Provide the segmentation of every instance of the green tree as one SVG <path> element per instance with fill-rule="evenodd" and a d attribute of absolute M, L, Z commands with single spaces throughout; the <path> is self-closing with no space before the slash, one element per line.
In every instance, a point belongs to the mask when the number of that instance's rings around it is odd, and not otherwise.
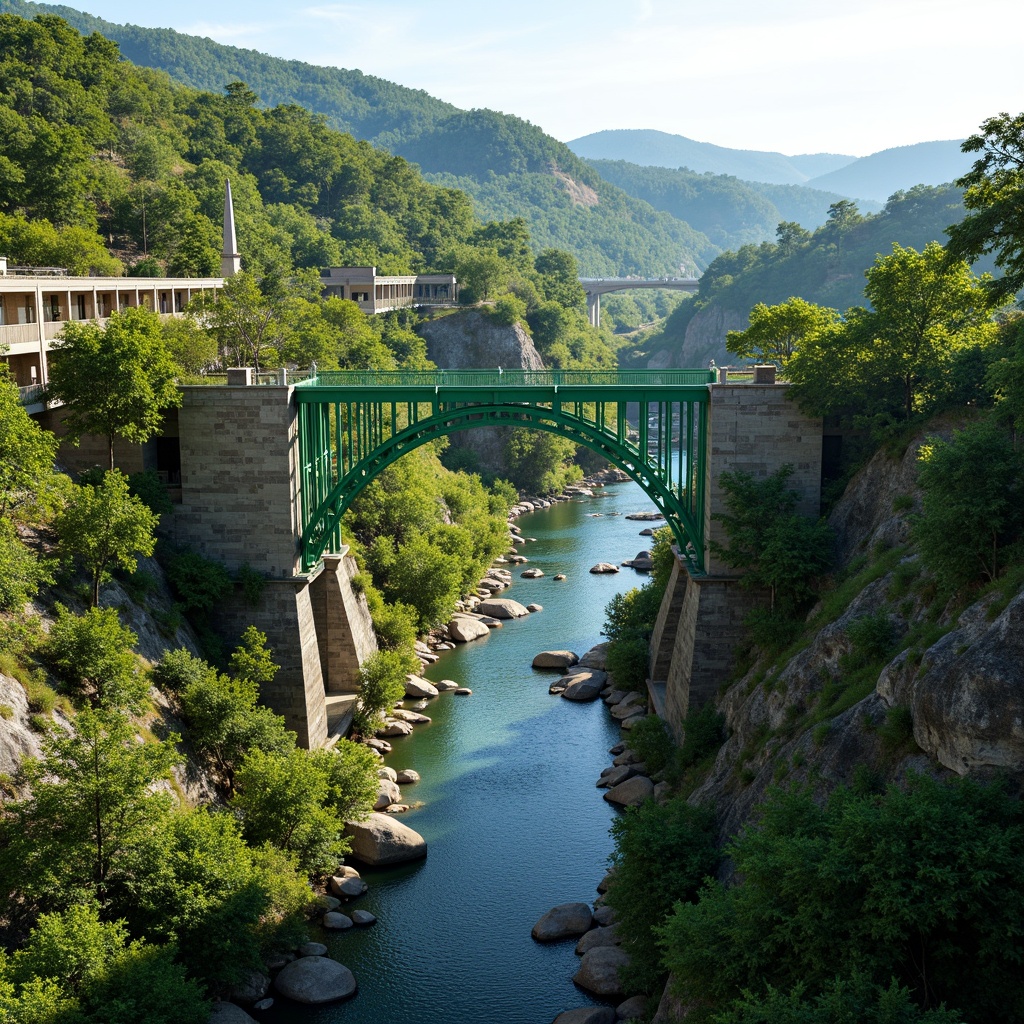
<path fill-rule="evenodd" d="M 995 264 L 1003 270 L 1003 276 L 986 284 L 999 299 L 1008 299 L 1024 288 L 1024 113 L 1013 116 L 1004 112 L 983 121 L 980 132 L 969 137 L 961 147 L 964 152 L 981 154 L 970 171 L 955 183 L 964 190 L 963 203 L 969 213 L 962 221 L 947 228 L 949 259 L 973 262 L 983 254 L 995 253 Z"/>
<path fill-rule="evenodd" d="M 662 930 L 665 967 L 673 972 L 682 998 L 698 998 L 722 1009 L 746 991 L 748 999 L 765 997 L 768 985 L 787 993 L 802 984 L 809 1000 L 832 990 L 835 980 L 857 970 L 873 985 L 907 987 L 918 1006 L 955 1005 L 968 1022 L 1011 1022 L 1020 1018 L 1024 1004 L 1018 952 L 1006 934 L 1017 934 L 1024 904 L 1021 802 L 997 785 L 985 786 L 964 778 L 945 783 L 918 775 L 877 795 L 837 789 L 822 807 L 807 790 L 773 791 L 759 816 L 726 850 L 736 866 L 734 883 L 708 882 L 696 903 L 679 903 Z"/>
<path fill-rule="evenodd" d="M 249 752 L 236 775 L 237 791 L 231 803 L 241 817 L 243 834 L 250 845 L 270 844 L 281 850 L 295 855 L 303 869 L 310 872 L 322 872 L 334 868 L 351 844 L 341 835 L 344 824 L 330 805 L 331 787 L 328 774 L 321 760 L 305 750 L 296 748 L 284 753 L 266 753 L 257 749 Z"/>
<path fill-rule="evenodd" d="M 121 625 L 117 609 L 92 607 L 79 617 L 58 602 L 54 621 L 44 645 L 44 655 L 64 682 L 96 704 L 109 708 L 126 709 L 138 713 L 143 709 L 148 693 L 149 685 L 132 650 L 138 639 L 134 632 Z"/>
<path fill-rule="evenodd" d="M 663 975 L 656 933 L 677 902 L 694 900 L 706 878 L 715 872 L 720 856 L 715 843 L 715 816 L 710 809 L 691 806 L 680 796 L 663 805 L 648 801 L 614 820 L 611 827 L 616 849 L 611 857 L 613 876 L 606 900 L 615 911 L 617 932 L 628 942 L 631 962 L 627 972 L 628 991 L 648 993 L 654 990 Z"/>
<path fill-rule="evenodd" d="M 141 500 L 130 493 L 127 478 L 117 470 L 109 470 L 98 485 L 84 484 L 72 489 L 65 505 L 54 520 L 62 555 L 78 560 L 90 575 L 92 583 L 92 605 L 98 606 L 101 583 L 109 581 L 111 567 L 116 566 L 129 573 L 136 572 L 138 555 L 151 556 L 156 545 L 153 534 L 159 518 Z"/>
<path fill-rule="evenodd" d="M 1004 430 L 994 423 L 984 421 L 955 433 L 949 442 L 933 437 L 919 450 L 919 483 L 923 492 L 922 511 L 912 526 L 913 536 L 925 562 L 940 581 L 955 589 L 982 579 L 995 580 L 1005 563 L 1004 546 L 1018 538 L 1024 518 L 1024 462 Z"/>
<path fill-rule="evenodd" d="M 546 298 L 556 302 L 564 308 L 583 310 L 586 301 L 585 292 L 579 280 L 579 269 L 577 261 L 571 253 L 560 249 L 546 248 L 538 255 L 534 263 L 535 269 L 540 277 L 542 290 Z"/>
<path fill-rule="evenodd" d="M 800 496 L 787 486 L 794 467 L 786 465 L 762 481 L 742 471 L 723 471 L 719 479 L 724 490 L 726 511 L 715 516 L 728 538 L 728 544 L 711 541 L 712 551 L 730 566 L 742 571 L 741 584 L 748 587 L 762 587 L 770 590 L 770 611 L 788 615 L 814 592 L 815 581 L 829 566 L 831 534 L 824 520 L 800 516 L 795 511 Z"/>
<path fill-rule="evenodd" d="M 21 402 L 17 386 L 5 364 L 0 364 L 0 519 L 19 519 L 34 514 L 53 474 L 53 463 L 57 448 L 57 441 L 53 434 L 42 429 L 26 412 Z"/>
<path fill-rule="evenodd" d="M 923 401 L 942 391 L 942 379 L 955 353 L 966 348 L 987 346 L 995 339 L 997 328 L 991 316 L 991 295 L 963 262 L 948 263 L 943 247 L 932 241 L 920 252 L 894 244 L 891 256 L 879 257 L 866 273 L 865 294 L 874 309 L 867 317 L 872 341 L 868 373 L 883 384 L 898 383 L 903 393 L 904 414 L 908 419 Z"/>
<path fill-rule="evenodd" d="M 49 562 L 41 559 L 22 541 L 14 524 L 9 520 L 0 518 L 0 609 L 7 611 L 19 611 L 26 602 L 37 594 L 40 586 L 53 581 Z"/>
<path fill-rule="evenodd" d="M 261 367 L 275 362 L 280 348 L 286 339 L 287 331 L 284 319 L 284 293 L 271 279 L 259 280 L 250 273 L 242 272 L 228 279 L 214 301 L 202 299 L 189 308 L 214 334 L 225 359 L 236 367 L 249 366 L 259 371 Z"/>
<path fill-rule="evenodd" d="M 183 809 L 167 817 L 164 828 L 153 832 L 147 841 L 134 849 L 132 870 L 119 903 L 134 933 L 158 943 L 175 942 L 179 948 L 178 958 L 193 976 L 215 990 L 239 981 L 251 970 L 262 968 L 261 948 L 271 941 L 275 927 L 305 906 L 311 899 L 307 881 L 285 857 L 249 847 L 242 838 L 239 820 L 229 812 L 209 808 Z"/>
<path fill-rule="evenodd" d="M 18 780 L 31 790 L 27 799 L 5 804 L 5 816 L 0 822 L 0 886 L 9 913 L 20 920 L 51 901 L 53 891 L 92 893 L 102 902 L 111 889 L 121 884 L 129 865 L 128 853 L 156 828 L 172 805 L 167 791 L 154 791 L 155 784 L 169 777 L 172 768 L 180 759 L 174 748 L 176 736 L 158 742 L 140 742 L 124 714 L 101 708 L 84 708 L 76 714 L 74 734 L 55 729 L 42 739 L 43 758 L 23 761 Z"/>
<path fill-rule="evenodd" d="M 176 948 L 173 944 L 159 947 L 140 941 L 131 942 L 123 923 L 100 921 L 98 904 L 90 902 L 60 912 L 43 914 L 29 935 L 25 945 L 14 954 L 6 971 L 18 994 L 3 1020 L 15 1022 L 72 1021 L 83 1024 L 132 1024 L 142 1019 L 155 1024 L 203 1024 L 209 1016 L 209 1004 L 195 980 L 186 977 L 184 967 L 175 961 Z M 0 1014 L 6 1009 L 0 1000 Z"/>
<path fill-rule="evenodd" d="M 793 296 L 784 303 L 772 306 L 760 302 L 751 310 L 749 327 L 743 331 L 728 331 L 726 343 L 727 350 L 741 358 L 774 363 L 784 371 L 792 355 L 809 338 L 830 330 L 840 319 L 836 310 L 818 306 Z"/>
<path fill-rule="evenodd" d="M 272 682 L 280 667 L 273 660 L 273 652 L 267 645 L 267 635 L 251 624 L 243 632 L 240 643 L 230 657 L 230 668 L 236 679 L 256 685 L 257 690 Z"/>
<path fill-rule="evenodd" d="M 359 680 L 359 697 L 354 715 L 354 726 L 365 736 L 370 736 L 383 724 L 385 713 L 404 697 L 406 676 L 414 670 L 414 660 L 408 652 L 386 650 L 373 653 L 360 665 Z"/>
<path fill-rule="evenodd" d="M 65 422 L 69 435 L 76 439 L 86 432 L 108 438 L 109 469 L 114 469 L 114 437 L 120 437 L 132 443 L 144 443 L 160 429 L 164 410 L 180 405 L 181 397 L 175 382 L 176 366 L 165 344 L 157 315 L 141 307 L 115 311 L 103 328 L 94 322 L 68 321 L 54 347 L 47 392 L 50 399 L 63 402 L 67 407 Z"/>

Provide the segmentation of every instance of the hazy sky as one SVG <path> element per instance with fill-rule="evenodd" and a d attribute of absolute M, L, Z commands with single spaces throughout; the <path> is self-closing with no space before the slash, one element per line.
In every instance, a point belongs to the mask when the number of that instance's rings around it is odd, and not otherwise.
<path fill-rule="evenodd" d="M 488 107 L 529 119 L 562 141 L 607 128 L 652 128 L 734 148 L 777 150 L 790 154 L 827 151 L 863 155 L 897 145 L 967 136 L 989 115 L 1024 110 L 1024 63 L 1020 56 L 1024 11 L 1019 0 L 790 0 L 623 0 L 617 4 L 604 0 L 444 0 L 357 0 L 303 4 L 250 0 L 178 0 L 174 5 L 139 5 L 136 0 L 64 0 L 70 5 L 111 21 L 168 27 L 286 58 L 360 70 L 428 93 L 462 107 Z"/>

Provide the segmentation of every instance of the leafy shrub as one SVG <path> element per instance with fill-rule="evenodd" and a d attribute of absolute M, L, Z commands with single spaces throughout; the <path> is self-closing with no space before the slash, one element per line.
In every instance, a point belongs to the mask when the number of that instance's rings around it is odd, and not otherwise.
<path fill-rule="evenodd" d="M 615 909 L 618 932 L 631 938 L 630 950 L 631 962 L 623 977 L 628 991 L 646 993 L 654 990 L 663 973 L 655 930 L 663 923 L 677 901 L 695 899 L 705 877 L 715 872 L 719 858 L 714 839 L 714 814 L 710 809 L 694 807 L 679 797 L 662 806 L 650 800 L 613 821 L 611 831 L 615 841 L 612 882 L 606 897 L 608 904 Z"/>
<path fill-rule="evenodd" d="M 227 569 L 219 562 L 206 558 L 194 551 L 182 551 L 167 556 L 164 563 L 167 575 L 176 595 L 186 612 L 206 612 L 213 609 L 231 593 L 232 581 Z"/>
<path fill-rule="evenodd" d="M 607 656 L 607 669 L 614 678 L 617 687 L 624 690 L 645 690 L 650 654 L 649 643 L 647 639 L 637 636 L 619 640 L 609 645 Z"/>
<path fill-rule="evenodd" d="M 872 986 L 888 986 L 892 979 L 909 990 L 918 1007 L 956 1004 L 967 1021 L 1011 1024 L 1024 1014 L 1024 986 L 1015 945 L 1005 939 L 1024 913 L 1024 814 L 1019 800 L 997 785 L 985 786 L 964 778 L 943 783 L 923 775 L 881 792 L 836 790 L 821 807 L 807 787 L 771 793 L 759 818 L 728 847 L 739 881 L 733 884 L 708 883 L 696 903 L 679 903 L 661 932 L 665 950 L 664 966 L 675 975 L 682 999 L 698 998 L 722 1009 L 742 995 L 759 1001 L 769 995 L 768 986 L 787 993 L 802 984 L 809 1000 L 827 993 L 855 964 Z M 781 1017 L 775 1019 L 818 1020 L 822 1017 Z"/>
<path fill-rule="evenodd" d="M 666 769 L 671 763 L 677 750 L 667 725 L 663 719 L 656 715 L 648 715 L 635 724 L 629 734 L 628 745 L 647 766 L 650 774 L 656 774 Z"/>
<path fill-rule="evenodd" d="M 40 586 L 52 582 L 51 566 L 47 561 L 39 559 L 32 550 L 22 542 L 13 523 L 4 517 L 0 521 L 0 610 L 17 610 L 38 593 Z"/>
<path fill-rule="evenodd" d="M 95 703 L 139 712 L 144 706 L 148 692 L 148 683 L 132 650 L 138 638 L 133 632 L 122 625 L 116 609 L 92 607 L 79 617 L 58 603 L 56 617 L 42 652 L 59 677 L 75 691 Z"/>
<path fill-rule="evenodd" d="M 679 751 L 679 766 L 684 769 L 699 763 L 720 747 L 723 741 L 724 716 L 717 712 L 712 702 L 708 701 L 696 710 L 692 711 L 683 721 L 684 739 Z"/>
<path fill-rule="evenodd" d="M 850 659 L 855 665 L 868 661 L 872 662 L 885 658 L 892 649 L 895 639 L 895 628 L 890 616 L 884 609 L 873 614 L 861 616 L 851 622 L 845 629 L 853 647 Z"/>
<path fill-rule="evenodd" d="M 144 502 L 150 510 L 158 515 L 170 515 L 173 511 L 173 506 L 166 487 L 155 470 L 146 470 L 129 475 L 128 480 L 129 492 Z"/>
<path fill-rule="evenodd" d="M 893 753 L 912 743 L 914 738 L 913 723 L 913 716 L 910 708 L 902 705 L 896 705 L 888 709 L 885 721 L 878 731 L 884 748 L 887 753 Z"/>
<path fill-rule="evenodd" d="M 252 567 L 247 563 L 243 563 L 236 573 L 236 580 L 241 587 L 244 600 L 248 606 L 254 608 L 258 606 L 267 580 L 262 573 Z"/>
<path fill-rule="evenodd" d="M 399 651 L 379 651 L 367 658 L 360 667 L 360 691 L 353 718 L 355 728 L 363 735 L 372 735 L 383 722 L 385 712 L 404 696 L 406 676 L 419 665 L 410 655 Z"/>

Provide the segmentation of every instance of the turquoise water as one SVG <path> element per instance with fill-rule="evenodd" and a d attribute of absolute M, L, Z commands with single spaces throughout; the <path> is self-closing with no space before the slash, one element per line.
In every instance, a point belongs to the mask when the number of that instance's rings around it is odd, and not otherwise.
<path fill-rule="evenodd" d="M 362 872 L 370 891 L 353 905 L 377 914 L 378 924 L 327 938 L 333 956 L 354 971 L 360 990 L 353 1000 L 319 1009 L 279 1004 L 258 1019 L 280 1024 L 548 1024 L 559 1012 L 594 1002 L 570 982 L 579 964 L 571 942 L 540 946 L 529 935 L 534 922 L 550 907 L 567 901 L 593 901 L 612 846 L 608 830 L 615 812 L 594 785 L 620 732 L 601 702 L 578 705 L 546 693 L 553 674 L 530 668 L 534 654 L 548 648 L 568 648 L 581 654 L 600 641 L 605 607 L 613 596 L 646 580 L 626 567 L 618 575 L 594 576 L 587 571 L 597 561 L 622 562 L 651 543 L 638 533 L 648 524 L 610 515 L 652 509 L 641 490 L 631 482 L 597 491 L 598 497 L 560 504 L 517 520 L 524 534 L 537 540 L 519 548 L 546 577 L 525 581 L 513 565 L 513 586 L 499 595 L 545 606 L 542 612 L 503 625 L 485 637 L 447 653 L 426 674 L 433 679 L 450 678 L 474 690 L 468 698 L 444 692 L 423 710 L 433 722 L 394 742 L 386 763 L 397 769 L 414 768 L 424 781 L 402 788 L 404 801 L 423 804 L 400 818 L 429 841 L 429 858 L 410 867 Z M 568 574 L 564 583 L 551 580 L 558 571 Z"/>

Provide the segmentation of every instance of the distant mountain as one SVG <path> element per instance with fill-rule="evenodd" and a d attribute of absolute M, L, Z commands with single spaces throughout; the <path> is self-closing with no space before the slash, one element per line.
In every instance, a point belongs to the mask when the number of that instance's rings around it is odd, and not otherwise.
<path fill-rule="evenodd" d="M 898 191 L 922 184 L 933 186 L 952 182 L 967 172 L 975 159 L 974 155 L 961 152 L 962 139 L 921 143 L 889 149 L 858 159 L 844 167 L 821 174 L 807 182 L 811 187 L 840 192 L 849 196 L 886 202 L 889 197 Z"/>
<path fill-rule="evenodd" d="M 821 153 L 790 157 L 781 153 L 732 149 L 696 141 L 682 136 L 649 129 L 627 130 L 600 131 L 571 141 L 566 144 L 578 155 L 587 159 L 623 160 L 634 164 L 674 168 L 686 168 L 695 172 L 732 175 L 743 180 L 785 184 L 805 184 L 813 177 L 834 171 L 856 160 L 853 156 Z"/>
<path fill-rule="evenodd" d="M 733 249 L 745 244 L 774 240 L 779 222 L 796 222 L 809 231 L 825 223 L 830 206 L 847 196 L 798 185 L 784 185 L 742 181 L 730 175 L 700 174 L 690 170 L 637 165 L 623 161 L 591 160 L 591 164 L 604 179 L 618 186 L 631 195 L 686 222 L 723 249 Z M 882 205 L 870 202 L 859 204 L 862 213 L 878 212 Z"/>

